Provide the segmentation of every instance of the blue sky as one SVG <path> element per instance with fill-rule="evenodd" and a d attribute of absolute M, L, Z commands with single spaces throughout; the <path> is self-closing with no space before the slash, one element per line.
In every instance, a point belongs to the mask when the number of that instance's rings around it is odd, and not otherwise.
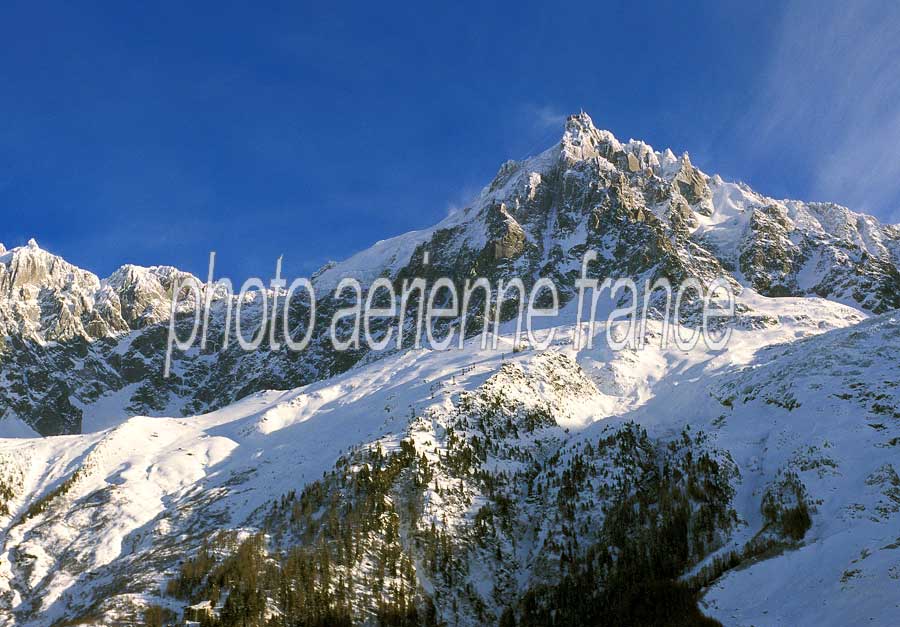
<path fill-rule="evenodd" d="M 564 114 L 582 109 L 622 139 L 641 138 L 660 149 L 687 150 L 702 169 L 745 181 L 771 196 L 838 201 L 896 223 L 900 217 L 900 3 L 734 2 L 608 3 L 581 3 L 445 3 L 444 7 L 374 3 L 289 3 L 267 10 L 234 4 L 164 3 L 159 7 L 104 3 L 5 3 L 0 18 L 0 240 L 9 248 L 35 236 L 42 246 L 104 276 L 124 262 L 173 264 L 203 274 L 208 251 L 217 250 L 220 277 L 270 276 L 277 256 L 284 253 L 286 276 L 308 275 L 328 259 L 341 259 L 379 239 L 432 224 L 475 195 L 504 161 L 539 151 L 558 141 Z"/>

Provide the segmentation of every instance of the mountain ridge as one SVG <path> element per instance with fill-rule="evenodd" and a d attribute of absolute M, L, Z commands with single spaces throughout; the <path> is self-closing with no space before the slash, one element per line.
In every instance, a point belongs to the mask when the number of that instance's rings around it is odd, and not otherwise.
<path fill-rule="evenodd" d="M 586 113 L 568 117 L 561 141 L 537 156 L 504 164 L 470 207 L 462 208 L 433 227 L 382 241 L 340 263 L 329 264 L 313 275 L 323 318 L 339 307 L 330 292 L 344 276 L 353 276 L 366 284 L 383 275 L 398 284 L 405 278 L 447 276 L 459 284 L 480 275 L 492 281 L 520 277 L 528 287 L 539 277 L 551 278 L 558 286 L 563 304 L 570 300 L 585 251 L 598 251 L 598 260 L 588 268 L 595 277 L 667 278 L 676 284 L 691 276 L 706 281 L 725 276 L 739 289 L 751 288 L 768 296 L 816 295 L 878 313 L 900 306 L 900 229 L 833 204 L 778 201 L 697 170 L 686 153 L 677 158 L 670 149 L 658 152 L 642 141 L 619 142 L 610 132 L 597 129 Z M 0 334 L 18 347 L 2 373 L 7 382 L 0 389 L 9 416 L 16 416 L 42 433 L 80 432 L 84 422 L 106 425 L 115 413 L 192 413 L 221 406 L 255 390 L 274 387 L 291 388 L 340 372 L 367 356 L 365 352 L 336 353 L 323 340 L 328 324 L 319 324 L 307 354 L 244 355 L 234 345 L 223 351 L 175 355 L 175 380 L 163 380 L 158 348 L 163 345 L 174 280 L 191 276 L 171 267 L 124 266 L 103 280 L 44 251 L 33 241 L 0 256 Z M 224 321 L 213 314 L 213 346 L 223 345 Z M 248 309 L 248 329 L 260 325 L 258 303 Z M 60 379 L 58 374 L 84 362 L 72 377 Z M 304 307 L 291 312 L 295 324 L 302 324 Z M 237 372 L 242 385 L 228 384 L 229 372 Z M 186 312 L 194 303 L 188 296 L 178 309 Z M 41 387 L 25 386 L 24 372 Z"/>
<path fill-rule="evenodd" d="M 329 315 L 346 303 L 324 296 L 312 346 L 301 353 L 223 349 L 225 300 L 218 299 L 210 315 L 210 346 L 175 355 L 172 379 L 161 377 L 172 283 L 184 274 L 174 268 L 125 266 L 103 280 L 29 244 L 0 254 L 0 426 L 10 438 L 0 438 L 0 623 L 15 625 L 197 622 L 218 627 L 261 625 L 276 618 L 301 624 L 640 624 L 816 625 L 826 621 L 898 623 L 900 487 L 900 389 L 895 355 L 900 347 L 900 229 L 833 204 L 775 200 L 698 170 L 688 159 L 634 140 L 622 143 L 583 114 L 569 117 L 561 142 L 533 158 L 504 164 L 475 201 L 433 227 L 390 239 L 315 273 L 315 287 L 329 293 L 340 278 L 425 278 L 554 279 L 564 300 L 550 348 L 541 351 L 514 337 L 511 319 L 499 325 L 499 350 L 482 349 L 474 336 L 459 350 L 415 349 L 338 354 L 325 341 Z M 588 269 L 592 277 L 728 279 L 738 292 L 730 342 L 722 351 L 699 345 L 687 353 L 660 341 L 670 320 L 650 315 L 641 349 L 609 349 L 598 324 L 592 346 L 576 346 L 575 281 L 586 250 L 599 253 Z M 249 328 L 262 325 L 259 298 L 246 304 Z M 293 322 L 304 319 L 308 304 L 299 301 L 289 312 Z M 176 323 L 181 330 L 192 321 L 188 299 Z"/>

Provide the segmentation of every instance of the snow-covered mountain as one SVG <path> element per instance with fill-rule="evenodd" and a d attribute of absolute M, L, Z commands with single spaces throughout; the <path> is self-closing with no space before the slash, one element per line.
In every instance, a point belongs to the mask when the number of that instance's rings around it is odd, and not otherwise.
<path fill-rule="evenodd" d="M 481 350 L 475 337 L 462 350 L 336 354 L 321 337 L 304 353 L 245 353 L 219 344 L 177 356 L 174 379 L 162 379 L 165 326 L 176 269 L 126 266 L 104 281 L 31 244 L 0 253 L 0 430 L 17 437 L 0 441 L 0 623 L 21 625 L 86 624 L 193 619 L 205 624 L 338 624 L 345 621 L 393 624 L 702 624 L 701 613 L 726 625 L 900 624 L 900 316 L 900 229 L 836 205 L 775 200 L 701 172 L 689 160 L 633 140 L 623 144 L 582 114 L 570 117 L 559 145 L 523 162 L 508 162 L 474 202 L 430 229 L 393 238 L 317 273 L 313 283 L 324 293 L 348 275 L 369 283 L 377 277 L 521 278 L 528 284 L 545 275 L 560 285 L 564 304 L 551 348 L 541 352 L 514 340 L 508 323 L 500 351 Z M 661 320 L 650 320 L 643 349 L 613 352 L 598 338 L 593 348 L 575 349 L 573 288 L 585 250 L 599 251 L 591 276 L 730 278 L 740 291 L 732 339 L 725 350 L 660 348 Z M 338 302 L 324 298 L 325 321 Z M 212 329 L 224 328 L 214 309 Z"/>
<path fill-rule="evenodd" d="M 245 354 L 231 337 L 230 347 L 220 351 L 224 338 L 223 317 L 212 316 L 209 350 L 176 355 L 175 377 L 163 380 L 162 354 L 173 283 L 182 273 L 172 268 L 124 266 L 104 281 L 41 249 L 35 243 L 0 254 L 0 332 L 7 340 L 0 348 L 0 416 L 45 434 L 76 433 L 114 424 L 128 414 L 187 415 L 218 408 L 261 389 L 297 387 L 344 371 L 366 356 L 364 350 L 336 354 L 323 339 L 336 304 L 328 294 L 345 275 L 367 282 L 384 275 L 399 283 L 403 278 L 448 276 L 460 282 L 474 276 L 492 279 L 519 277 L 529 286 L 539 277 L 553 278 L 567 302 L 585 250 L 599 252 L 590 272 L 596 277 L 669 278 L 675 285 L 690 276 L 707 279 L 723 275 L 766 296 L 820 296 L 877 314 L 900 306 L 900 229 L 836 205 L 773 200 L 740 185 L 705 175 L 691 164 L 689 156 L 657 151 L 640 141 L 619 142 L 610 132 L 596 129 L 586 113 L 568 119 L 561 142 L 534 158 L 506 163 L 474 202 L 432 228 L 383 241 L 341 263 L 327 265 L 314 276 L 319 298 L 318 327 L 311 348 L 300 353 Z M 292 313 L 297 325 L 306 324 L 302 303 Z M 260 323 L 250 306 L 246 329 Z"/>
<path fill-rule="evenodd" d="M 174 282 L 187 274 L 172 267 L 159 267 L 144 268 L 131 265 L 124 266 L 104 280 L 85 270 L 75 267 L 61 258 L 41 249 L 35 240 L 31 239 L 26 246 L 7 251 L 4 246 L 0 252 L 0 331 L 5 336 L 15 335 L 25 339 L 41 342 L 64 342 L 79 338 L 86 340 L 98 340 L 167 320 L 171 309 L 171 294 Z"/>

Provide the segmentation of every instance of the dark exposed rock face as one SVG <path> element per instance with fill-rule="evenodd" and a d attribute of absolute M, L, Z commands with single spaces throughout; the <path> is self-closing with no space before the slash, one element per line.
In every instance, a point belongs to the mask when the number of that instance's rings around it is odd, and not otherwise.
<path fill-rule="evenodd" d="M 341 305 L 330 295 L 342 275 L 357 276 L 364 284 L 384 275 L 399 289 L 405 279 L 448 276 L 459 285 L 480 276 L 492 282 L 520 277 L 528 288 L 540 276 L 556 281 L 563 304 L 571 297 L 585 251 L 599 253 L 589 268 L 592 277 L 667 278 L 675 284 L 691 276 L 704 280 L 724 276 L 768 296 L 817 295 L 849 302 L 876 313 L 900 307 L 900 230 L 835 205 L 772 200 L 742 186 L 711 178 L 692 165 L 687 155 L 676 157 L 671 151 L 657 152 L 642 142 L 621 143 L 582 114 L 569 117 L 560 144 L 523 162 L 508 161 L 470 207 L 457 212 L 432 229 L 383 242 L 345 262 L 326 266 L 313 277 L 318 288 L 316 328 L 311 346 L 304 352 L 244 352 L 237 346 L 233 325 L 225 348 L 224 300 L 215 301 L 205 352 L 175 353 L 174 377 L 162 379 L 168 315 L 176 282 L 188 275 L 173 268 L 124 266 L 104 281 L 39 248 L 36 243 L 10 251 L 0 250 L 0 416 L 16 416 L 44 434 L 78 432 L 100 398 L 116 392 L 122 414 L 195 413 L 222 406 L 260 389 L 295 387 L 348 369 L 368 355 L 364 347 L 341 353 L 332 350 L 328 333 L 331 314 Z M 245 306 L 244 334 L 247 338 L 261 323 L 258 305 Z M 305 329 L 308 310 L 301 302 L 291 311 L 292 328 Z M 376 337 L 393 321 L 382 320 L 375 326 Z M 190 297 L 183 308 L 193 310 Z"/>
<path fill-rule="evenodd" d="M 494 238 L 490 243 L 493 247 L 493 260 L 513 259 L 521 255 L 525 248 L 526 238 L 525 233 L 520 225 L 507 211 L 505 205 L 501 203 L 489 212 L 489 227 Z"/>
<path fill-rule="evenodd" d="M 801 293 L 796 281 L 796 273 L 803 264 L 804 256 L 799 247 L 792 242 L 789 236 L 790 225 L 784 212 L 780 207 L 773 205 L 753 210 L 749 226 L 750 231 L 740 254 L 740 270 L 753 288 L 760 292 L 774 296 L 792 296 Z"/>
<path fill-rule="evenodd" d="M 680 193 L 687 202 L 703 215 L 709 216 L 713 214 L 712 194 L 704 175 L 691 164 L 689 158 L 685 155 L 680 169 L 674 180 Z"/>

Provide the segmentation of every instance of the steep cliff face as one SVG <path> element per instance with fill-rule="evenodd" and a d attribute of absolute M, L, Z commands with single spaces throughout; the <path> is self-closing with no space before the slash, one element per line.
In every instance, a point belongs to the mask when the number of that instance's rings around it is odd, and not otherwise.
<path fill-rule="evenodd" d="M 153 375 L 145 361 L 164 347 L 164 330 L 160 325 L 169 319 L 174 281 L 189 275 L 174 268 L 125 266 L 104 280 L 39 247 L 34 239 L 25 246 L 4 251 L 0 256 L 0 352 L 0 416 L 19 419 L 42 434 L 79 433 L 82 428 L 83 409 L 104 396 Z M 182 299 L 184 310 L 193 306 L 189 295 Z M 126 403 L 110 410 L 122 412 L 127 407 Z"/>

